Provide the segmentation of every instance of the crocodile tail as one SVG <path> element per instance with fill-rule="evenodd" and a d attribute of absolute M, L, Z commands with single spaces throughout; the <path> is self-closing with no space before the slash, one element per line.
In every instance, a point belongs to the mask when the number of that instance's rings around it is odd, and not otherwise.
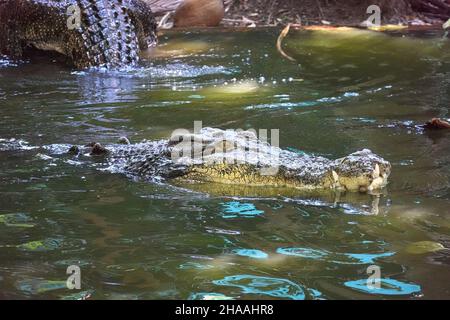
<path fill-rule="evenodd" d="M 139 44 L 135 27 L 132 22 L 129 11 L 128 0 L 77 0 L 81 10 L 82 22 L 80 28 L 83 44 L 86 50 L 87 61 L 74 56 L 72 58 L 77 67 L 88 67 L 97 66 L 111 68 L 127 65 L 135 65 L 138 61 Z"/>

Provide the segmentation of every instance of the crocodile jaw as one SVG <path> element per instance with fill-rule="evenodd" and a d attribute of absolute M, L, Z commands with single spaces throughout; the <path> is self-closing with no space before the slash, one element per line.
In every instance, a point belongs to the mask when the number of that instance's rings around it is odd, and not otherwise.
<path fill-rule="evenodd" d="M 65 54 L 65 51 L 62 46 L 60 42 L 48 42 L 40 41 L 38 42 L 33 42 L 31 43 L 36 49 L 46 51 L 53 51 L 57 52 L 61 54 Z"/>
<path fill-rule="evenodd" d="M 370 192 L 381 189 L 387 185 L 389 176 L 391 171 L 391 166 L 389 162 L 374 154 L 369 149 L 365 149 L 354 153 L 348 156 L 335 161 L 336 170 L 338 173 L 339 185 L 345 190 L 365 192 Z"/>

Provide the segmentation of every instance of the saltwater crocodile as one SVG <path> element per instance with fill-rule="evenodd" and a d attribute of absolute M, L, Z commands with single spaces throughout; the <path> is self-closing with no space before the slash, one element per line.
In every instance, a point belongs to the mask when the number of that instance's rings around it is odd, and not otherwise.
<path fill-rule="evenodd" d="M 38 49 L 55 51 L 66 56 L 70 62 L 78 68 L 84 68 L 96 66 L 107 67 L 118 67 L 137 64 L 139 51 L 155 44 L 157 40 L 155 20 L 148 3 L 143 0 L 0 0 L 0 54 L 6 55 L 19 60 L 27 47 L 33 47 Z"/>
<path fill-rule="evenodd" d="M 355 152 L 343 158 L 332 160 L 319 156 L 306 155 L 278 148 L 258 139 L 254 131 L 233 131 L 210 128 L 204 128 L 196 134 L 187 133 L 175 134 L 169 140 L 149 141 L 133 144 L 114 144 L 103 146 L 98 143 L 92 143 L 86 146 L 71 146 L 70 153 L 77 157 L 105 157 L 106 171 L 117 172 L 147 180 L 165 180 L 198 183 L 210 182 L 224 184 L 233 184 L 251 186 L 278 187 L 286 187 L 305 191 L 330 189 L 347 191 L 371 192 L 382 189 L 386 185 L 391 169 L 390 163 L 367 149 Z"/>

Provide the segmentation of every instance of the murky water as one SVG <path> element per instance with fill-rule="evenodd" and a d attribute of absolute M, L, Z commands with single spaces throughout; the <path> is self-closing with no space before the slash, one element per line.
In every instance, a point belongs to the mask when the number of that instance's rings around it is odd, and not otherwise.
<path fill-rule="evenodd" d="M 283 60 L 274 47 L 279 30 L 263 29 L 241 32 L 203 31 L 184 33 L 166 33 L 161 36 L 161 45 L 139 69 L 119 72 L 74 72 L 63 64 L 40 57 L 16 66 L 5 60 L 0 61 L 0 298 L 39 298 L 74 299 L 89 295 L 97 299 L 232 299 L 439 298 L 450 298 L 450 169 L 450 132 L 425 133 L 417 126 L 434 116 L 447 118 L 450 99 L 450 44 L 440 31 L 390 35 L 363 31 L 329 32 L 291 32 L 285 41 L 286 50 L 298 63 Z M 188 190 L 164 184 L 152 184 L 97 170 L 93 164 L 76 164 L 39 155 L 31 146 L 96 142 L 109 143 L 124 135 L 135 141 L 167 137 L 176 128 L 192 129 L 195 120 L 202 121 L 204 126 L 231 128 L 279 129 L 281 147 L 336 158 L 367 147 L 392 162 L 393 170 L 388 187 L 379 198 L 367 195 L 348 195 L 342 199 L 308 199 L 294 191 L 273 189 L 253 191 L 245 188 L 223 189 L 219 186 Z M 66 289 L 66 268 L 77 264 L 81 269 L 81 290 Z M 369 276 L 378 266 L 383 285 L 378 289 L 365 285 Z"/>

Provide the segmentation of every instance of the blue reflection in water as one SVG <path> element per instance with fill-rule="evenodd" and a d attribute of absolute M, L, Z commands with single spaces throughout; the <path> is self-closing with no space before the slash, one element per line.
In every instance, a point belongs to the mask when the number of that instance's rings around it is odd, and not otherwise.
<path fill-rule="evenodd" d="M 407 283 L 392 279 L 382 278 L 378 280 L 380 280 L 380 288 L 377 288 L 372 285 L 368 285 L 367 280 L 368 279 L 364 279 L 352 281 L 348 281 L 344 283 L 345 286 L 367 293 L 373 294 L 386 295 L 406 295 L 419 292 L 421 291 L 421 287 L 419 285 Z M 372 281 L 376 279 L 371 279 Z"/>
<path fill-rule="evenodd" d="M 323 300 L 324 298 L 322 292 L 319 291 L 315 289 L 308 289 L 308 291 L 310 295 L 313 298 L 311 299 Z"/>
<path fill-rule="evenodd" d="M 260 259 L 264 259 L 268 258 L 268 254 L 260 250 L 254 249 L 237 249 L 233 250 L 233 253 L 240 256 L 246 256 L 251 258 Z"/>
<path fill-rule="evenodd" d="M 222 216 L 224 218 L 249 217 L 253 217 L 261 215 L 265 212 L 264 211 L 256 209 L 256 207 L 251 203 L 243 203 L 236 201 L 232 201 L 234 202 L 230 202 L 222 203 L 223 207 L 224 205 L 224 210 Z"/>
<path fill-rule="evenodd" d="M 53 280 L 37 279 L 26 279 L 28 280 L 17 281 L 16 287 L 20 290 L 30 294 L 41 294 L 50 291 L 63 289 L 67 289 L 66 281 Z"/>
<path fill-rule="evenodd" d="M 295 256 L 310 259 L 315 259 L 328 261 L 333 263 L 342 264 L 367 264 L 374 263 L 375 259 L 392 256 L 396 253 L 394 252 L 388 252 L 376 254 L 366 253 L 359 254 L 357 253 L 336 253 L 320 250 L 310 248 L 294 247 L 287 247 L 283 248 L 278 248 L 276 251 L 277 253 L 291 256 Z"/>
<path fill-rule="evenodd" d="M 214 280 L 213 283 L 222 286 L 228 286 L 241 288 L 243 294 L 252 294 L 267 295 L 272 297 L 292 299 L 297 300 L 301 300 L 305 299 L 304 291 L 301 286 L 291 281 L 285 279 L 250 275 L 235 275 L 233 276 L 228 276 L 220 280 Z"/>

